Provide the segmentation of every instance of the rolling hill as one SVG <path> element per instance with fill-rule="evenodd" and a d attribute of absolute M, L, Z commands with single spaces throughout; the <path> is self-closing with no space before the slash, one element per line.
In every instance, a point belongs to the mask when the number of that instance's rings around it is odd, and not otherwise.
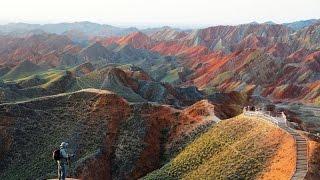
<path fill-rule="evenodd" d="M 38 73 L 42 71 L 46 71 L 43 68 L 27 60 L 22 62 L 13 68 L 1 77 L 3 78 L 1 79 L 12 80 L 19 79 L 33 74 L 36 73 Z"/>
<path fill-rule="evenodd" d="M 59 145 L 60 141 L 70 141 L 70 149 L 76 156 L 70 170 L 72 175 L 81 178 L 107 179 L 114 178 L 129 179 L 141 177 L 147 173 L 158 168 L 172 157 L 172 152 L 178 152 L 196 136 L 206 131 L 207 127 L 211 126 L 214 122 L 207 118 L 208 114 L 199 114 L 196 121 L 189 117 L 189 113 L 166 106 L 149 103 L 129 103 L 119 96 L 109 91 L 93 89 L 86 89 L 76 92 L 59 94 L 16 103 L 0 105 L 1 140 L 1 147 L 0 179 L 16 179 L 37 177 L 42 178 L 54 177 L 56 164 L 50 157 L 51 151 Z"/>
<path fill-rule="evenodd" d="M 213 127 L 190 144 L 166 165 L 142 178 L 145 179 L 192 179 L 196 178 L 223 179 L 267 179 L 272 177 L 274 179 L 290 179 L 291 175 L 294 170 L 295 164 L 295 151 L 293 138 L 285 132 L 270 124 L 261 120 L 246 118 L 240 116 L 219 123 Z M 282 151 L 291 152 L 284 156 Z M 277 159 L 277 161 L 271 164 L 272 159 Z M 276 167 L 282 167 L 282 168 L 271 168 L 271 166 Z M 285 166 L 286 170 L 282 166 Z"/>
<path fill-rule="evenodd" d="M 156 102 L 178 106 L 189 105 L 203 98 L 203 94 L 193 87 L 179 88 L 181 87 L 175 87 L 169 84 L 162 83 L 154 80 L 145 72 L 139 68 L 134 68 L 128 69 L 128 67 L 116 66 L 107 66 L 107 67 L 99 69 L 77 79 L 77 83 L 74 85 L 73 89 L 95 88 L 100 89 L 104 89 L 109 90 L 115 92 L 127 100 L 131 102 L 144 102 L 149 101 Z M 136 74 L 141 74 L 137 76 Z"/>

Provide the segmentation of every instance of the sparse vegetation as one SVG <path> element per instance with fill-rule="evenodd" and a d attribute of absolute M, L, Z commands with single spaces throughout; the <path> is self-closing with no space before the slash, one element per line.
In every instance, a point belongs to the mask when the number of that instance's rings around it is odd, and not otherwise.
<path fill-rule="evenodd" d="M 215 179 L 254 179 L 265 167 L 268 160 L 276 150 L 280 140 L 276 139 L 270 140 L 272 133 L 280 130 L 273 126 L 264 122 L 246 118 L 240 116 L 217 124 L 207 132 L 198 138 L 167 164 L 161 168 L 147 175 L 144 179 L 200 179 L 204 178 Z"/>
<path fill-rule="evenodd" d="M 143 142 L 146 135 L 146 125 L 142 117 L 138 114 L 134 114 L 132 117 L 123 122 L 120 126 L 120 132 L 116 143 L 118 148 L 116 149 L 113 170 L 114 174 L 113 175 L 113 179 L 120 179 L 117 177 L 122 177 L 123 175 L 133 171 L 135 167 L 135 165 L 146 145 Z"/>
<path fill-rule="evenodd" d="M 102 118 L 97 118 L 94 122 L 88 121 L 87 113 L 87 109 L 91 102 L 86 100 L 92 99 L 91 95 L 83 93 L 81 99 L 76 100 L 78 96 L 72 96 L 74 101 L 72 103 L 67 100 L 68 96 L 61 98 L 52 99 L 41 105 L 41 107 L 31 103 L 18 105 L 14 108 L 19 108 L 19 111 L 14 112 L 18 118 L 17 118 L 15 126 L 17 129 L 15 133 L 14 140 L 11 150 L 7 156 L 13 158 L 5 171 L 1 173 L 0 179 L 20 179 L 23 177 L 26 179 L 33 179 L 38 178 L 43 179 L 56 176 L 56 164 L 52 159 L 51 154 L 54 149 L 57 148 L 62 141 L 66 141 L 70 142 L 70 147 L 69 152 L 76 153 L 76 159 L 80 160 L 91 154 L 97 150 L 101 144 L 103 136 L 101 136 L 105 130 L 106 120 Z M 78 163 L 74 161 L 72 166 L 70 172 L 74 171 L 74 165 Z M 32 106 L 38 106 L 36 108 Z M 98 96 L 94 98 L 95 100 Z"/>
<path fill-rule="evenodd" d="M 169 71 L 167 75 L 161 80 L 162 82 L 173 83 L 180 80 L 179 74 L 179 70 L 178 69 L 174 69 L 170 71 Z"/>

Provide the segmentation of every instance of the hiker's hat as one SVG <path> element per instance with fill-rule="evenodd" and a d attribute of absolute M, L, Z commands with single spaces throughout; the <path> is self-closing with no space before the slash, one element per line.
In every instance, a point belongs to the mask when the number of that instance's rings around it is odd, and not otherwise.
<path fill-rule="evenodd" d="M 68 146 L 68 143 L 64 142 L 63 141 L 60 145 L 60 147 L 64 147 Z"/>

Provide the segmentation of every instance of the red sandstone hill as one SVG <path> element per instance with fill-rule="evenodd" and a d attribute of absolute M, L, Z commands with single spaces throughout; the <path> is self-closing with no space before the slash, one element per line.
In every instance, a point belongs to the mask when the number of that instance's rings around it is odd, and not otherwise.
<path fill-rule="evenodd" d="M 63 52 L 65 48 L 69 46 L 73 46 L 72 41 L 65 36 L 56 35 L 52 34 L 36 34 L 38 35 L 27 36 L 29 37 L 20 38 L 5 36 L 0 37 L 0 57 L 1 63 L 16 64 L 24 60 L 28 60 L 38 64 L 47 54 L 55 52 Z M 49 57 L 46 61 L 50 61 Z M 51 59 L 55 62 L 56 60 Z"/>
<path fill-rule="evenodd" d="M 221 49 L 227 51 L 234 51 L 238 49 L 237 44 L 242 41 L 250 37 L 255 37 L 257 41 L 260 38 L 264 38 L 269 40 L 265 43 L 273 44 L 279 41 L 284 41 L 288 39 L 288 35 L 293 32 L 293 31 L 286 27 L 282 25 L 277 25 L 255 24 L 244 24 L 246 25 L 232 26 L 218 26 L 206 28 L 195 31 L 188 36 L 184 40 L 183 38 L 184 43 L 190 46 L 195 45 L 202 45 L 207 47 L 211 50 L 216 50 Z M 252 48 L 257 44 L 255 43 L 251 44 L 247 44 L 246 48 Z"/>
<path fill-rule="evenodd" d="M 150 34 L 150 38 L 155 40 L 158 41 L 171 41 L 178 40 L 182 38 L 183 38 L 188 35 L 188 33 L 183 31 L 178 31 L 169 27 L 168 27 L 158 31 L 154 32 Z"/>
<path fill-rule="evenodd" d="M 128 44 L 134 47 L 135 48 L 147 48 L 151 47 L 152 43 L 152 42 L 151 38 L 143 33 L 139 32 L 135 32 L 121 38 L 116 42 L 121 45 Z"/>
<path fill-rule="evenodd" d="M 22 61 L 27 60 L 46 68 L 75 66 L 91 60 L 97 67 L 109 63 L 130 63 L 141 67 L 157 80 L 174 83 L 178 85 L 194 85 L 206 91 L 209 89 L 217 91 L 241 91 L 256 95 L 261 95 L 272 99 L 289 101 L 294 99 L 300 101 L 311 103 L 316 103 L 318 95 L 319 73 L 319 32 L 319 24 L 315 23 L 300 30 L 294 30 L 284 25 L 268 24 L 248 24 L 236 26 L 218 26 L 201 29 L 190 32 L 183 32 L 168 28 L 162 28 L 148 35 L 141 32 L 136 32 L 122 37 L 102 38 L 91 39 L 98 42 L 83 48 L 76 45 L 66 36 L 47 34 L 37 34 L 22 38 L 17 38 L 6 36 L 0 36 L 0 57 L 1 63 L 17 64 Z"/>
<path fill-rule="evenodd" d="M 275 99 L 289 100 L 291 99 L 300 100 L 306 102 L 315 103 L 316 99 L 319 95 L 318 90 L 319 78 L 317 74 L 320 70 L 318 65 L 319 61 L 317 54 L 317 49 L 319 46 L 318 36 L 319 24 L 314 24 L 298 31 L 295 31 L 283 25 L 269 24 L 247 24 L 236 26 L 219 26 L 196 30 L 188 34 L 178 35 L 180 33 L 169 30 L 164 30 L 154 33 L 148 38 L 140 33 L 135 33 L 123 38 L 133 37 L 137 35 L 144 37 L 144 41 L 129 38 L 130 40 L 120 42 L 130 44 L 139 44 L 139 48 L 144 48 L 165 55 L 173 55 L 181 57 L 179 63 L 193 71 L 191 75 L 187 77 L 185 84 L 194 84 L 200 88 L 206 89 L 213 87 L 220 91 L 243 91 L 250 94 L 261 95 Z M 285 95 L 283 92 L 289 92 L 290 96 Z M 297 93 L 292 94 L 293 90 Z M 112 42 L 117 43 L 118 40 Z"/>

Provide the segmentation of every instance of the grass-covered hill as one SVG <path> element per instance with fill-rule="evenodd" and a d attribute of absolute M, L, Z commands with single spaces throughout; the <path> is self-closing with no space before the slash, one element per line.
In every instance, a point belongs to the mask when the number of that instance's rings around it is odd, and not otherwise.
<path fill-rule="evenodd" d="M 76 77 L 70 71 L 56 70 L 48 70 L 50 71 L 35 73 L 27 77 L 18 79 L 8 82 L 4 81 L 0 82 L 0 103 L 13 102 L 31 99 L 43 96 L 53 95 L 66 92 L 71 89 L 74 83 L 76 83 Z"/>
<path fill-rule="evenodd" d="M 190 105 L 199 100 L 203 98 L 203 94 L 194 87 L 177 87 L 167 83 L 163 83 L 152 79 L 149 75 L 140 68 L 133 68 L 129 69 L 125 66 L 106 66 L 106 67 L 98 69 L 90 73 L 85 76 L 77 78 L 77 83 L 75 83 L 73 89 L 79 90 L 85 88 L 91 88 L 104 89 L 112 91 L 123 97 L 127 100 L 131 102 L 143 102 L 147 101 L 156 102 L 178 106 Z"/>
<path fill-rule="evenodd" d="M 26 77 L 39 72 L 44 71 L 44 69 L 36 64 L 33 63 L 27 60 L 25 61 L 24 61 L 19 64 L 6 73 L 2 78 L 2 79 L 15 80 L 21 78 Z"/>
<path fill-rule="evenodd" d="M 56 165 L 51 156 L 53 151 L 63 140 L 70 143 L 69 152 L 76 154 L 69 171 L 73 177 L 88 179 L 137 179 L 160 167 L 172 158 L 173 152 L 177 153 L 198 136 L 207 130 L 215 122 L 206 117 L 210 114 L 199 114 L 202 118 L 195 119 L 191 117 L 191 112 L 179 110 L 170 107 L 151 103 L 130 103 L 112 92 L 104 90 L 88 89 L 79 91 L 37 98 L 32 100 L 16 103 L 0 105 L 0 179 L 41 179 L 52 178 L 56 176 Z"/>
<path fill-rule="evenodd" d="M 114 64 L 110 64 L 99 68 L 95 68 L 92 63 L 87 62 L 74 67 L 63 69 L 49 69 L 45 71 L 38 71 L 33 68 L 28 67 L 39 67 L 28 60 L 23 63 L 18 65 L 8 73 L 2 77 L 4 81 L 0 85 L 0 102 L 9 102 L 29 99 L 44 96 L 52 95 L 61 93 L 77 91 L 82 89 L 91 88 L 109 90 L 114 92 L 131 102 L 145 102 L 149 101 L 179 106 L 189 105 L 203 98 L 203 94 L 194 87 L 180 87 L 174 86 L 168 83 L 164 83 L 153 79 L 148 73 L 139 67 L 128 64 L 124 65 Z M 15 72 L 19 72 L 23 69 L 30 69 L 24 78 L 20 73 L 16 74 Z M 20 94 L 14 98 L 13 94 Z"/>
<path fill-rule="evenodd" d="M 147 175 L 144 179 L 265 179 L 290 179 L 292 173 L 295 167 L 294 142 L 293 138 L 288 134 L 270 123 L 261 120 L 240 116 L 220 122 L 198 138 L 189 145 L 180 153 L 168 163 L 161 168 Z"/>

